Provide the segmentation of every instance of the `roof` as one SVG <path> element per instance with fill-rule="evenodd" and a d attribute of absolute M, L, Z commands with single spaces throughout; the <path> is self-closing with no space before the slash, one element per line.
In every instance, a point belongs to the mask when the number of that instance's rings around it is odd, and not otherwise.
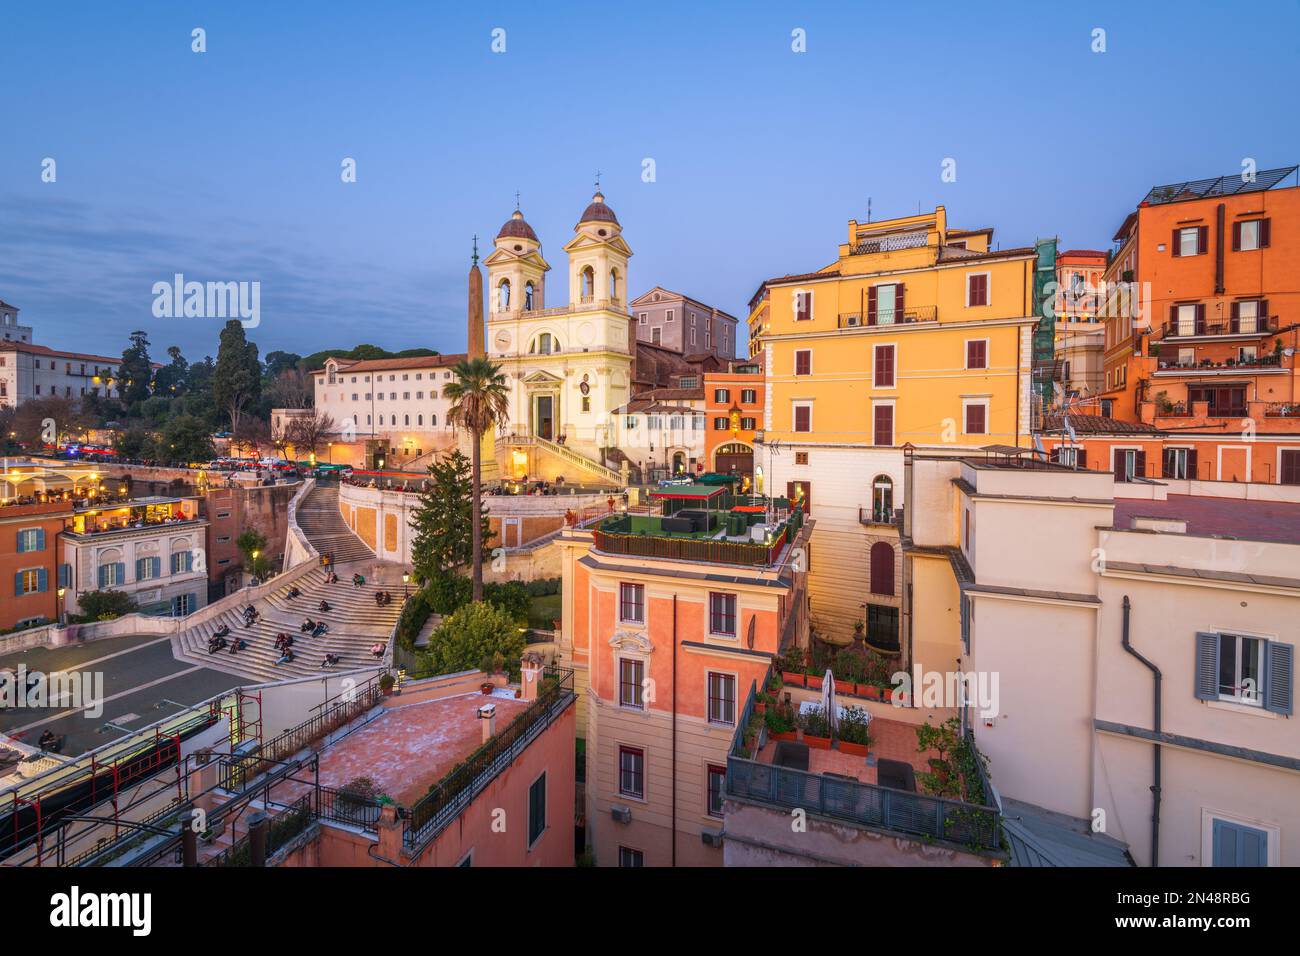
<path fill-rule="evenodd" d="M 592 201 L 583 212 L 579 220 L 579 225 L 589 222 L 607 222 L 618 225 L 618 220 L 613 210 L 605 203 L 603 194 L 598 191 L 593 197 Z"/>
<path fill-rule="evenodd" d="M 1156 186 L 1152 187 L 1141 202 L 1146 205 L 1153 205 L 1207 198 L 1214 198 L 1270 190 L 1295 173 L 1299 167 L 1294 166 L 1258 171 L 1248 182 L 1241 171 L 1210 178 Z"/>
<path fill-rule="evenodd" d="M 991 235 L 994 231 L 994 227 L 985 227 L 974 229 L 953 229 L 947 230 L 948 237 L 960 237 L 984 234 Z"/>
<path fill-rule="evenodd" d="M 1103 833 L 1094 833 L 1089 822 L 1019 801 L 1004 798 L 1002 802 L 1002 828 L 1009 848 L 1011 866 L 1041 867 L 1129 867 L 1134 865 L 1126 844 Z"/>
<path fill-rule="evenodd" d="M 116 366 L 122 362 L 122 357 L 109 357 L 95 354 L 56 350 L 48 347 L 29 343 L 6 340 L 0 340 L 0 351 L 9 351 L 24 352 L 36 355 L 59 358 L 66 358 L 107 363 Z M 160 363 L 150 363 L 153 368 L 162 368 Z"/>
<path fill-rule="evenodd" d="M 1188 535 L 1215 536 L 1300 545 L 1300 503 L 1169 494 L 1165 500 L 1114 499 L 1114 528 L 1129 529 L 1134 518 L 1143 517 L 1185 521 Z"/>
<path fill-rule="evenodd" d="M 728 491 L 728 487 L 723 485 L 684 484 L 656 489 L 650 492 L 650 497 L 698 499 L 704 500 L 713 498 Z"/>
<path fill-rule="evenodd" d="M 1153 426 L 1145 423 L 1137 423 L 1109 417 L 1084 413 L 1068 415 L 1068 419 L 1076 434 L 1101 435 L 1130 434 L 1142 434 L 1157 435 L 1161 432 Z M 1043 416 L 1040 432 L 1062 432 L 1066 430 L 1064 422 L 1065 416 L 1059 413 L 1050 413 Z"/>
<path fill-rule="evenodd" d="M 766 280 L 765 285 L 783 284 L 825 278 L 834 278 L 840 276 L 840 269 L 829 267 L 819 271 L 800 274 L 791 274 Z"/>
<path fill-rule="evenodd" d="M 945 246 L 940 249 L 938 258 L 940 262 L 950 259 L 983 259 L 1014 258 L 1029 255 L 1037 256 L 1037 249 L 1033 247 L 1016 247 L 1008 249 L 983 252 L 974 252 L 970 250 Z"/>
<path fill-rule="evenodd" d="M 448 355 L 418 356 L 398 358 L 363 360 L 334 359 L 339 371 L 349 373 L 373 371 L 381 371 L 452 366 L 467 358 L 465 354 L 457 353 Z M 323 368 L 312 372 L 313 375 L 324 374 Z"/>
<path fill-rule="evenodd" d="M 1067 257 L 1092 258 L 1098 258 L 1103 260 L 1108 256 L 1107 252 L 1099 250 L 1083 249 L 1072 249 L 1058 252 L 1058 260 Z"/>
<path fill-rule="evenodd" d="M 507 238 L 520 238 L 538 241 L 538 237 L 532 228 L 524 219 L 521 212 L 517 209 L 503 225 L 497 235 L 496 239 Z"/>

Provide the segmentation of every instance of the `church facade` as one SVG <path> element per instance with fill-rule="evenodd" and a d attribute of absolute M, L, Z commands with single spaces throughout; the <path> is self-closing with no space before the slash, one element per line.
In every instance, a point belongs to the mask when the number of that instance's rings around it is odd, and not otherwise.
<path fill-rule="evenodd" d="M 518 209 L 501 228 L 485 261 L 487 312 L 485 350 L 488 358 L 500 367 L 510 386 L 509 417 L 497 437 L 497 459 L 507 476 L 545 476 L 554 469 L 563 474 L 565 460 L 571 466 L 566 478 L 579 482 L 603 478 L 605 454 L 611 443 L 610 413 L 630 399 L 634 376 L 635 338 L 627 303 L 628 263 L 632 255 L 616 216 L 599 190 L 582 214 L 564 250 L 568 258 L 569 301 L 549 305 L 545 288 L 551 267 L 542 254 L 542 243 Z M 577 456 L 588 460 L 592 467 L 583 467 Z"/>

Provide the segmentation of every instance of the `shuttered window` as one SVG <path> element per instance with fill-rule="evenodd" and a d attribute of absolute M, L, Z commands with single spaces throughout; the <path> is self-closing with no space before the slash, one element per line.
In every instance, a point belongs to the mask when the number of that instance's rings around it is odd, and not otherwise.
<path fill-rule="evenodd" d="M 807 405 L 799 405 L 794 407 L 794 432 L 810 432 L 811 412 L 811 407 Z"/>
<path fill-rule="evenodd" d="M 1281 484 L 1300 485 L 1300 450 L 1282 450 L 1280 457 L 1280 469 L 1279 480 Z"/>
<path fill-rule="evenodd" d="M 1258 706 L 1275 713 L 1288 714 L 1293 713 L 1294 681 L 1294 646 L 1253 636 L 1201 631 L 1196 637 L 1195 672 L 1195 697 L 1204 700 L 1224 700 Z"/>
<path fill-rule="evenodd" d="M 546 773 L 542 774 L 531 786 L 529 792 L 529 847 L 535 844 L 546 828 Z"/>
<path fill-rule="evenodd" d="M 965 406 L 965 434 L 987 434 L 987 406 L 982 403 L 972 403 Z"/>
<path fill-rule="evenodd" d="M 811 350 L 797 350 L 795 353 L 795 375 L 807 375 L 811 374 Z"/>
<path fill-rule="evenodd" d="M 893 388 L 895 384 L 895 345 L 881 345 L 874 348 L 874 386 L 878 388 Z"/>
<path fill-rule="evenodd" d="M 873 444 L 877 446 L 892 446 L 894 442 L 894 409 L 893 405 L 876 404 L 873 413 Z"/>
<path fill-rule="evenodd" d="M 1212 821 L 1212 867 L 1264 867 L 1268 865 L 1268 832 L 1257 828 L 1216 818 Z"/>
<path fill-rule="evenodd" d="M 987 369 L 987 340 L 971 340 L 966 342 L 967 353 L 966 365 L 968 369 Z"/>
<path fill-rule="evenodd" d="M 894 596 L 895 588 L 895 550 L 888 542 L 877 542 L 870 548 L 870 589 L 873 594 Z"/>
<path fill-rule="evenodd" d="M 969 274 L 967 279 L 968 285 L 967 306 L 984 306 L 989 304 L 988 273 Z"/>

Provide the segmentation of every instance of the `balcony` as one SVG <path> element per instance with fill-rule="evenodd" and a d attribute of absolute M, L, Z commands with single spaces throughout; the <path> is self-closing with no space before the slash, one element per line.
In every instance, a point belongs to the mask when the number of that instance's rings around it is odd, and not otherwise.
<path fill-rule="evenodd" d="M 770 737 L 765 716 L 754 714 L 756 687 L 752 686 L 728 758 L 725 790 L 727 798 L 776 809 L 786 819 L 791 810 L 801 810 L 853 826 L 916 837 L 920 842 L 941 841 L 987 858 L 1001 856 L 1001 816 L 992 786 L 978 761 L 978 771 L 965 788 L 973 802 L 944 798 L 918 792 L 918 776 L 930 771 L 929 753 L 918 753 L 915 723 L 887 718 L 878 712 L 893 705 L 879 704 L 869 720 L 870 744 L 849 746 L 838 740 L 825 744 L 805 730 L 803 743 Z M 794 707 L 800 707 L 799 697 L 819 696 L 787 687 Z M 864 745 L 877 759 L 870 764 L 858 748 Z"/>
<path fill-rule="evenodd" d="M 1263 417 L 1272 418 L 1287 418 L 1300 419 L 1300 403 L 1265 403 L 1263 409 Z"/>
<path fill-rule="evenodd" d="M 1159 362 L 1157 369 L 1152 374 L 1156 376 L 1204 375 L 1258 374 L 1281 373 L 1289 370 L 1282 365 L 1280 352 L 1246 360 L 1229 359 L 1221 362 L 1210 359 L 1203 359 L 1198 363 Z"/>
<path fill-rule="evenodd" d="M 901 309 L 880 309 L 873 315 L 865 315 L 861 312 L 840 314 L 838 318 L 838 328 L 852 328 L 886 326 L 898 324 L 911 324 L 937 321 L 937 306 L 918 306 Z"/>
<path fill-rule="evenodd" d="M 1171 340 L 1188 341 L 1200 339 L 1229 338 L 1233 337 L 1250 338 L 1276 333 L 1279 324 L 1277 315 L 1255 318 L 1240 318 L 1214 323 L 1202 321 L 1190 326 L 1183 326 L 1172 324 L 1166 326 L 1161 335 L 1159 340 Z"/>
<path fill-rule="evenodd" d="M 888 235 L 868 236 L 859 236 L 851 248 L 851 255 L 866 255 L 926 247 L 929 235 L 924 231 Z"/>

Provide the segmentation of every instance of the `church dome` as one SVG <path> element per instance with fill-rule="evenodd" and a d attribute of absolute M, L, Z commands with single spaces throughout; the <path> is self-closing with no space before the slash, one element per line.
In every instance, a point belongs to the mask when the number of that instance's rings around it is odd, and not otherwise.
<path fill-rule="evenodd" d="M 605 203 L 603 194 L 598 191 L 593 197 L 592 201 L 581 215 L 578 225 L 591 222 L 606 222 L 619 225 L 617 218 L 613 210 Z"/>
<path fill-rule="evenodd" d="M 538 241 L 537 235 L 532 228 L 524 219 L 520 211 L 516 210 L 501 228 L 496 238 L 518 238 Z"/>

